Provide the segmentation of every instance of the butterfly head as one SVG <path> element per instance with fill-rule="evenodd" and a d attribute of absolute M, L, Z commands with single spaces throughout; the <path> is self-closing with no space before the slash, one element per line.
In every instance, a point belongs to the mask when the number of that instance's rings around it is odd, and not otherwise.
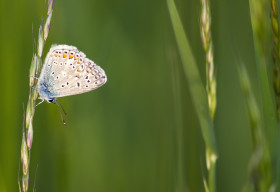
<path fill-rule="evenodd" d="M 40 99 L 44 101 L 44 100 L 48 102 L 49 103 L 55 103 L 56 99 L 56 97 L 51 96 L 51 92 L 49 90 L 48 86 L 44 83 L 39 82 L 37 88 L 38 94 L 39 92 Z"/>

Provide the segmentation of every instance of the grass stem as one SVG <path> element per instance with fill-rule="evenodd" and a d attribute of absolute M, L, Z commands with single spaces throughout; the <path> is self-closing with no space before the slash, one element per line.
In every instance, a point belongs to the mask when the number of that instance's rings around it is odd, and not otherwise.
<path fill-rule="evenodd" d="M 38 97 L 38 93 L 36 89 L 37 83 L 36 78 L 40 72 L 42 65 L 42 58 L 44 47 L 44 45 L 49 33 L 52 14 L 53 8 L 53 0 L 48 0 L 48 7 L 47 18 L 44 26 L 44 30 L 42 24 L 39 29 L 39 34 L 37 48 L 38 46 L 37 53 L 33 53 L 32 61 L 30 68 L 30 74 L 29 87 L 30 85 L 29 93 L 29 97 L 27 106 L 26 111 L 26 131 L 23 129 L 22 143 L 21 148 L 21 153 L 22 171 L 23 169 L 22 178 L 22 191 L 27 192 L 29 184 L 29 171 L 30 157 L 33 139 L 33 119 L 35 112 L 36 101 Z M 27 131 L 27 135 L 25 134 Z"/>
<path fill-rule="evenodd" d="M 191 97 L 199 120 L 203 138 L 205 142 L 206 148 L 206 162 L 209 173 L 208 186 L 210 192 L 216 191 L 215 176 L 216 161 L 218 157 L 218 151 L 216 146 L 216 142 L 213 124 L 209 109 L 207 94 L 202 82 L 192 51 L 190 47 L 188 39 L 184 31 L 174 0 L 167 0 L 167 3 L 175 36 L 181 59 L 183 65 L 184 73 L 189 85 Z"/>

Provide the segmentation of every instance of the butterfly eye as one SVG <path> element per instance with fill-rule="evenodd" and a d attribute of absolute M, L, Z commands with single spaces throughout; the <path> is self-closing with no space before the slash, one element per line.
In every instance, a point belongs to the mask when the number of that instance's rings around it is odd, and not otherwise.
<path fill-rule="evenodd" d="M 46 100 L 50 103 L 53 103 L 55 101 L 52 99 Z"/>

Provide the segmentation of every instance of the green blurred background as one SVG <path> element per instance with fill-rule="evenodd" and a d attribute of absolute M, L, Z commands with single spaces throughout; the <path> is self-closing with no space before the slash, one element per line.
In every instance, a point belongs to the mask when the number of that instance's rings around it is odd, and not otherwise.
<path fill-rule="evenodd" d="M 182 170 L 187 191 L 203 191 L 203 176 L 206 172 L 204 144 L 199 125 L 189 94 L 188 85 L 184 76 L 165 0 L 121 0 L 117 1 L 101 0 L 55 0 L 50 34 L 45 47 L 45 55 L 52 44 L 66 44 L 75 46 L 104 69 L 108 77 L 108 81 L 103 87 L 88 93 L 59 99 L 69 116 L 66 127 L 61 121 L 57 105 L 44 103 L 36 108 L 34 123 L 34 138 L 31 152 L 30 173 L 30 190 L 32 190 L 37 166 L 36 187 L 37 191 L 46 191 L 147 192 L 170 192 L 175 191 L 178 178 L 176 172 L 178 156 L 178 139 L 183 137 L 183 163 Z M 257 93 L 256 71 L 253 42 L 248 1 L 240 0 L 225 1 L 221 0 L 211 0 L 212 22 L 214 49 L 214 57 L 217 79 L 217 109 L 214 123 L 219 153 L 217 164 L 217 191 L 237 192 L 241 190 L 245 182 L 251 150 L 251 140 L 247 115 L 237 73 L 237 65 L 240 60 L 245 64 L 253 84 L 253 90 Z M 32 36 L 32 24 L 35 38 L 38 38 L 38 30 L 44 10 L 45 1 L 31 0 L 0 0 L 0 64 L 1 68 L 0 155 L 0 192 L 18 191 L 18 176 L 23 120 L 23 103 L 26 107 L 29 91 L 29 69 L 33 53 Z M 176 4 L 181 17 L 204 83 L 205 81 L 205 61 L 200 35 L 200 0 L 175 0 Z M 174 103 L 179 100 L 181 105 L 182 117 L 177 117 Z M 179 91 L 174 84 L 174 77 L 179 80 Z M 173 66 L 180 72 L 174 76 Z M 183 130 L 177 129 L 181 122 Z"/>

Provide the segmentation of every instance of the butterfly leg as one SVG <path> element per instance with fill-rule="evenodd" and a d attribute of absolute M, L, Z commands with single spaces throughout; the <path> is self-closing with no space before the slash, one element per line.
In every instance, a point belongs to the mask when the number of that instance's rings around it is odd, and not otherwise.
<path fill-rule="evenodd" d="M 36 107 L 45 101 L 43 99 L 37 104 L 36 104 L 35 108 Z"/>

